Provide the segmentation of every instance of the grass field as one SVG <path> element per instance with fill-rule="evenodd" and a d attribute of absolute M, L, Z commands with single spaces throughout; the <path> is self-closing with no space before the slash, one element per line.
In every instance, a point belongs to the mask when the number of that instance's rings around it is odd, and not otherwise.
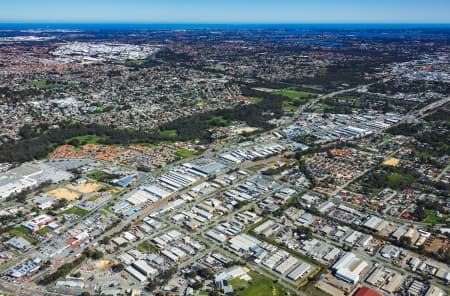
<path fill-rule="evenodd" d="M 239 295 L 246 296 L 256 296 L 254 295 L 263 296 L 280 296 L 287 295 L 286 290 L 280 285 L 274 282 L 270 279 L 265 277 L 257 272 L 252 271 L 248 273 L 252 278 L 252 280 L 248 282 L 240 279 L 234 279 L 229 282 L 233 287 L 234 291 Z"/>
<path fill-rule="evenodd" d="M 328 73 L 328 69 L 326 68 L 323 68 L 319 69 L 319 75 L 322 76 L 326 76 Z"/>
<path fill-rule="evenodd" d="M 188 158 L 193 157 L 197 155 L 199 155 L 194 151 L 186 149 L 180 149 L 175 152 L 175 154 L 178 156 L 184 158 Z"/>
<path fill-rule="evenodd" d="M 205 101 L 200 101 L 196 103 L 196 106 L 201 107 L 206 106 L 208 103 Z"/>
<path fill-rule="evenodd" d="M 37 231 L 38 234 L 43 235 L 44 235 L 50 232 L 52 230 L 48 227 L 44 227 Z"/>
<path fill-rule="evenodd" d="M 39 80 L 37 81 L 26 83 L 26 85 L 40 89 L 51 89 L 58 88 L 61 86 L 57 84 L 49 84 L 45 81 L 43 80 Z"/>
<path fill-rule="evenodd" d="M 100 195 L 95 195 L 91 197 L 87 200 L 93 202 L 94 202 L 100 198 Z"/>
<path fill-rule="evenodd" d="M 327 107 L 323 104 L 321 104 L 312 111 L 315 113 L 324 113 L 325 107 Z"/>
<path fill-rule="evenodd" d="M 151 60 L 149 59 L 129 59 L 124 62 L 125 65 L 142 65 L 147 63 Z"/>
<path fill-rule="evenodd" d="M 22 226 L 18 226 L 8 231 L 10 234 L 16 236 L 21 237 L 33 244 L 36 244 L 38 241 L 28 236 L 30 233 L 31 235 L 31 230 L 28 229 Z"/>
<path fill-rule="evenodd" d="M 248 168 L 248 170 L 253 171 L 251 172 L 256 172 L 268 166 L 265 164 L 258 164 L 260 165 L 256 165 Z"/>
<path fill-rule="evenodd" d="M 30 234 L 31 234 L 31 230 L 22 226 L 18 226 L 9 231 L 9 233 L 18 236 L 22 236 L 20 237 L 26 236 Z"/>
<path fill-rule="evenodd" d="M 425 209 L 425 214 L 426 212 L 427 216 L 423 221 L 423 222 L 433 224 L 438 224 L 445 223 L 448 216 L 444 215 L 443 215 L 440 217 L 438 217 L 436 211 L 431 209 Z"/>
<path fill-rule="evenodd" d="M 262 102 L 263 100 L 263 98 L 259 97 L 252 97 L 252 101 L 254 104 L 258 104 Z"/>
<path fill-rule="evenodd" d="M 302 99 L 311 98 L 316 96 L 316 94 L 308 92 L 306 92 L 298 91 L 292 88 L 286 88 L 284 89 L 276 90 L 271 93 L 275 94 L 280 95 L 288 97 L 292 99 Z"/>
<path fill-rule="evenodd" d="M 91 114 L 95 114 L 107 112 L 106 111 L 104 107 L 97 107 L 95 110 L 87 111 Z"/>
<path fill-rule="evenodd" d="M 85 135 L 87 136 L 81 136 L 72 138 L 66 141 L 66 143 L 76 139 L 77 140 L 82 144 L 99 144 L 100 141 L 109 139 L 109 137 L 107 136 Z"/>
<path fill-rule="evenodd" d="M 294 112 L 298 110 L 299 106 L 297 106 L 293 105 L 291 101 L 283 101 L 282 103 L 282 107 L 285 112 Z"/>
<path fill-rule="evenodd" d="M 173 137 L 177 136 L 178 135 L 177 130 L 163 130 L 165 131 L 158 130 L 158 134 L 162 136 Z"/>
<path fill-rule="evenodd" d="M 204 70 L 208 70 L 218 72 L 225 72 L 225 68 L 221 66 L 204 66 L 203 68 Z"/>
<path fill-rule="evenodd" d="M 157 147 L 157 145 L 156 144 L 146 143 L 134 143 L 131 145 L 129 146 L 141 146 L 146 147 L 151 149 Z"/>
<path fill-rule="evenodd" d="M 301 91 L 299 91 L 294 88 L 290 87 L 291 88 L 286 88 L 272 91 L 272 94 L 281 95 L 286 97 L 290 99 L 288 99 L 283 101 L 282 106 L 284 111 L 289 112 L 293 112 L 297 111 L 299 107 L 303 104 L 304 104 L 310 99 L 317 97 L 317 95 L 313 93 Z"/>
<path fill-rule="evenodd" d="M 322 91 L 323 90 L 323 86 L 319 84 L 306 84 L 301 86 L 304 88 L 307 88 L 319 91 Z"/>
<path fill-rule="evenodd" d="M 107 176 L 108 176 L 108 174 L 102 171 L 95 171 L 91 173 L 88 176 L 88 177 L 97 181 L 99 181 L 103 178 Z"/>
<path fill-rule="evenodd" d="M 65 214 L 69 215 L 70 214 L 74 214 L 79 216 L 82 217 L 86 216 L 89 212 L 86 210 L 79 208 L 75 206 L 67 210 L 61 213 L 61 214 Z"/>
<path fill-rule="evenodd" d="M 213 116 L 208 120 L 211 125 L 216 126 L 225 126 L 229 124 L 229 122 L 222 116 Z"/>

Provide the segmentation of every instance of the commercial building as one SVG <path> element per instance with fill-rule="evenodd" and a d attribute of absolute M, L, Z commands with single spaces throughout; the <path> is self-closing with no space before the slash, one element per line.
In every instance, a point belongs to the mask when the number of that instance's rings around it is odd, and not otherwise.
<path fill-rule="evenodd" d="M 147 281 L 147 277 L 142 274 L 142 273 L 137 270 L 132 266 L 130 265 L 131 266 L 127 266 L 125 270 L 131 275 L 135 278 L 140 282 L 145 282 Z"/>
<path fill-rule="evenodd" d="M 57 183 L 61 181 L 70 179 L 73 175 L 65 171 L 43 163 L 35 164 L 28 163 L 0 174 L 0 199 L 5 199 L 12 195 L 17 194 L 25 190 L 30 189 L 41 184 L 46 181 L 50 181 L 53 183 Z"/>
<path fill-rule="evenodd" d="M 122 178 L 113 180 L 112 183 L 120 187 L 126 187 L 131 184 L 135 179 L 136 181 L 137 176 L 135 175 L 129 175 Z"/>
<path fill-rule="evenodd" d="M 360 280 L 360 275 L 368 268 L 368 264 L 363 260 L 358 258 L 352 253 L 348 253 L 345 255 L 332 266 L 332 269 L 335 274 L 335 276 L 345 281 L 350 283 L 355 284 Z"/>
<path fill-rule="evenodd" d="M 371 216 L 363 225 L 363 226 L 375 231 L 381 231 L 385 226 L 385 221 L 380 218 L 376 216 Z"/>
<path fill-rule="evenodd" d="M 132 263 L 132 265 L 133 267 L 147 277 L 150 277 L 155 275 L 159 272 L 157 270 L 149 265 L 143 260 L 139 260 Z"/>
<path fill-rule="evenodd" d="M 430 287 L 425 295 L 426 296 L 444 296 L 448 294 L 443 291 L 443 290 L 435 286 L 430 286 Z"/>
<path fill-rule="evenodd" d="M 52 207 L 57 203 L 57 199 L 53 197 L 49 196 L 48 196 L 45 194 L 42 193 L 36 196 L 31 199 L 31 203 L 37 207 L 42 210 L 50 209 Z"/>
<path fill-rule="evenodd" d="M 287 275 L 288 278 L 294 281 L 296 281 L 300 279 L 311 270 L 311 265 L 310 265 L 306 263 L 302 263 L 299 265 Z"/>
<path fill-rule="evenodd" d="M 163 188 L 153 184 L 143 188 L 144 191 L 150 194 L 158 199 L 163 199 L 170 195 L 171 193 L 170 191 L 163 189 Z"/>
<path fill-rule="evenodd" d="M 191 169 L 194 173 L 198 174 L 199 173 L 203 176 L 210 176 L 218 173 L 227 169 L 228 166 L 222 163 L 218 162 L 208 159 L 200 159 L 191 164 L 192 163 L 186 163 L 183 165 Z"/>
<path fill-rule="evenodd" d="M 22 251 L 28 250 L 32 246 L 30 242 L 21 237 L 13 237 L 12 239 L 8 240 L 5 244 L 17 250 Z"/>
<path fill-rule="evenodd" d="M 353 295 L 356 296 L 382 296 L 381 294 L 367 287 L 362 287 Z"/>
<path fill-rule="evenodd" d="M 38 183 L 33 177 L 43 173 L 42 169 L 34 166 L 28 165 L 23 165 L 0 175 L 0 199 L 8 198 L 10 196 L 21 192 L 34 186 L 38 185 Z"/>
<path fill-rule="evenodd" d="M 54 221 L 54 219 L 53 217 L 46 214 L 42 214 L 30 220 L 22 222 L 22 224 L 21 225 L 27 228 L 32 231 L 36 231 L 44 227 L 48 224 Z"/>
<path fill-rule="evenodd" d="M 8 276 L 16 278 L 21 278 L 29 275 L 39 270 L 41 261 L 39 258 L 35 258 L 26 262 L 15 267 L 7 273 Z"/>
<path fill-rule="evenodd" d="M 236 236 L 229 240 L 229 245 L 231 249 L 239 253 L 243 253 L 248 252 L 253 248 L 254 248 L 260 244 L 261 242 L 255 238 L 249 235 L 245 234 L 241 234 Z"/>

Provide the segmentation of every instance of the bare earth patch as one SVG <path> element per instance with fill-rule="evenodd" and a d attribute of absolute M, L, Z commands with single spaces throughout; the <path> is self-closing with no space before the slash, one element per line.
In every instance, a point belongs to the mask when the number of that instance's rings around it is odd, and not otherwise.
<path fill-rule="evenodd" d="M 100 261 L 96 262 L 95 269 L 100 270 L 105 270 L 110 269 L 114 262 L 111 260 L 98 260 Z"/>
<path fill-rule="evenodd" d="M 103 186 L 97 183 L 87 183 L 83 184 L 77 185 L 72 185 L 72 184 L 65 186 L 70 189 L 75 190 L 84 194 L 87 194 L 99 191 L 100 190 L 104 187 Z"/>
<path fill-rule="evenodd" d="M 77 193 L 66 188 L 59 188 L 46 192 L 47 195 L 55 197 L 59 199 L 65 199 L 69 201 L 75 200 L 79 198 L 80 196 L 81 195 Z"/>

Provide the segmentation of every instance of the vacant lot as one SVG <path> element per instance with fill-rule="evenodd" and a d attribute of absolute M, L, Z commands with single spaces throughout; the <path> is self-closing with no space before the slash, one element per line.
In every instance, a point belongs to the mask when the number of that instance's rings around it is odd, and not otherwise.
<path fill-rule="evenodd" d="M 114 263 L 112 260 L 100 260 L 95 263 L 95 269 L 98 270 L 102 270 L 102 271 L 110 269 L 111 267 Z"/>
<path fill-rule="evenodd" d="M 80 196 L 81 195 L 77 193 L 66 188 L 58 188 L 45 193 L 47 194 L 47 195 L 55 197 L 59 199 L 65 199 L 69 201 L 75 200 L 79 198 Z"/>
<path fill-rule="evenodd" d="M 447 240 L 445 238 L 441 238 L 435 237 L 437 238 L 432 238 L 428 241 L 427 241 L 425 245 L 425 249 L 427 252 L 434 253 L 440 250 L 441 249 L 446 250 L 449 248 L 449 244 Z"/>
<path fill-rule="evenodd" d="M 234 279 L 229 282 L 233 287 L 234 291 L 238 294 L 244 296 L 252 296 L 256 295 L 261 296 L 280 296 L 287 295 L 286 290 L 282 286 L 277 283 L 275 283 L 270 279 L 265 277 L 257 272 L 252 271 L 248 273 L 252 278 L 252 280 L 248 282 L 244 280 L 238 279 Z"/>
<path fill-rule="evenodd" d="M 399 159 L 394 158 L 390 158 L 386 160 L 383 163 L 383 165 L 388 166 L 398 166 L 398 165 L 400 161 Z"/>
<path fill-rule="evenodd" d="M 188 158 L 196 156 L 197 154 L 196 152 L 191 150 L 185 149 L 180 149 L 175 152 L 176 155 L 183 158 Z"/>
<path fill-rule="evenodd" d="M 61 213 L 62 214 L 68 215 L 72 214 L 76 215 L 80 217 L 83 217 L 89 213 L 90 212 L 84 209 L 79 208 L 79 207 L 74 206 L 69 209 Z"/>
<path fill-rule="evenodd" d="M 65 186 L 68 188 L 79 192 L 85 194 L 87 194 L 99 191 L 100 190 L 104 187 L 103 186 L 97 183 L 86 183 L 85 184 L 75 185 L 70 184 L 72 185 Z"/>

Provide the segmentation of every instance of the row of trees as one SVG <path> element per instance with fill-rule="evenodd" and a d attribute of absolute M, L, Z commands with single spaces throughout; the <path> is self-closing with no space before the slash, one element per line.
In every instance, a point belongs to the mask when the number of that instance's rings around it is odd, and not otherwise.
<path fill-rule="evenodd" d="M 81 264 L 85 259 L 89 258 L 95 260 L 101 259 L 104 255 L 102 251 L 97 250 L 85 249 L 81 255 L 76 259 L 74 261 L 70 262 L 64 264 L 60 267 L 55 272 L 45 275 L 39 282 L 40 285 L 47 285 L 52 283 L 59 279 L 59 278 L 67 276 L 70 272 Z"/>
<path fill-rule="evenodd" d="M 39 282 L 40 285 L 48 285 L 54 282 L 60 278 L 63 277 L 67 276 L 71 271 L 82 263 L 86 258 L 86 257 L 83 253 L 82 255 L 73 261 L 68 263 L 63 264 L 62 266 L 58 268 L 55 272 L 45 275 Z"/>
<path fill-rule="evenodd" d="M 178 270 L 177 267 L 173 267 L 163 271 L 157 276 L 151 280 L 149 282 L 146 287 L 146 290 L 151 291 L 152 291 L 163 285 L 169 281 L 172 277 L 173 275 L 177 273 Z"/>
<path fill-rule="evenodd" d="M 383 93 L 390 93 L 392 94 L 400 92 L 407 93 L 419 93 L 426 92 L 430 91 L 437 92 L 444 94 L 450 94 L 450 83 L 445 82 L 441 81 L 428 81 L 423 80 L 419 81 L 414 81 L 414 83 L 407 82 L 401 81 L 391 81 L 373 84 L 368 90 L 372 92 Z"/>
<path fill-rule="evenodd" d="M 401 123 L 403 124 L 396 125 L 392 127 L 391 127 L 386 131 L 394 135 L 414 136 L 415 135 L 423 128 L 423 124 L 419 124 Z"/>
<path fill-rule="evenodd" d="M 370 108 L 384 112 L 390 112 L 394 111 L 393 106 L 386 100 L 384 101 L 380 99 L 368 96 L 359 95 L 346 101 L 346 97 L 342 97 L 338 96 L 331 98 L 322 99 L 321 103 L 325 105 L 323 112 L 325 113 L 346 114 L 350 114 L 355 109 L 363 109 Z"/>

